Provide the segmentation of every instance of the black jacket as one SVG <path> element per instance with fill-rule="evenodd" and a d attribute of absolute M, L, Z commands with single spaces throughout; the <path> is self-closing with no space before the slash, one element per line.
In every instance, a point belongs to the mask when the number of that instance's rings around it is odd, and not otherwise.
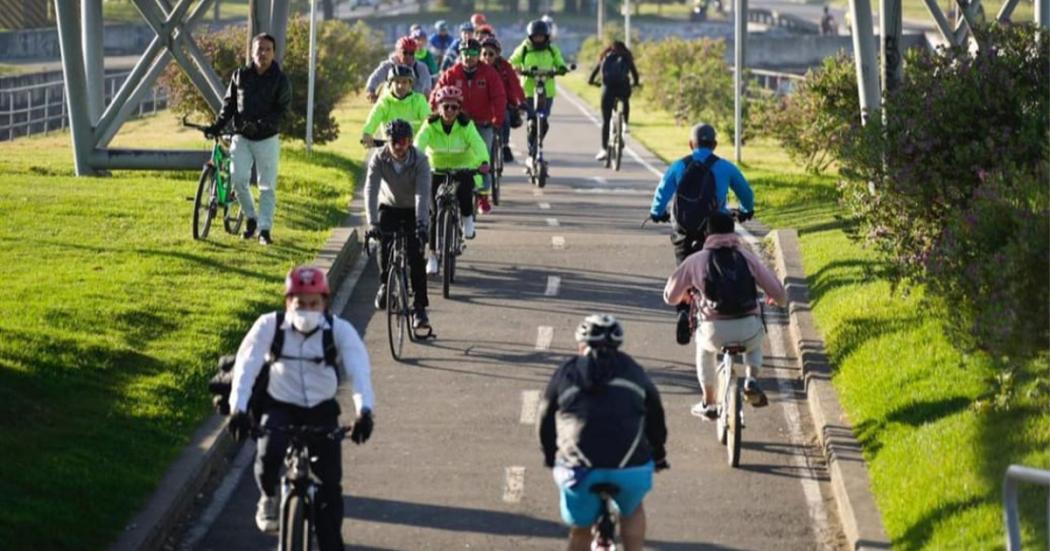
<path fill-rule="evenodd" d="M 266 72 L 261 75 L 257 73 L 254 63 L 241 67 L 234 72 L 224 99 L 223 105 L 215 124 L 219 128 L 225 127 L 232 118 L 235 132 L 251 140 L 262 140 L 277 134 L 281 117 L 289 108 L 292 96 L 291 88 L 288 78 L 274 61 Z"/>
<path fill-rule="evenodd" d="M 554 466 L 555 460 L 568 467 L 621 468 L 641 465 L 651 460 L 658 461 L 664 459 L 667 434 L 664 412 L 658 391 L 644 371 L 630 356 L 618 351 L 612 351 L 600 355 L 579 356 L 564 363 L 554 374 L 542 398 L 538 431 L 547 466 Z"/>
<path fill-rule="evenodd" d="M 598 77 L 604 74 L 604 64 L 611 63 L 617 58 L 622 58 L 627 64 L 628 74 L 628 80 L 618 83 L 602 82 L 602 86 L 612 91 L 625 93 L 629 94 L 632 86 L 631 82 L 633 79 L 633 86 L 638 86 L 639 80 L 639 75 L 632 56 L 628 53 L 622 53 L 614 51 L 609 51 L 604 54 L 599 62 L 593 69 L 588 79 L 588 83 L 595 84 Z"/>

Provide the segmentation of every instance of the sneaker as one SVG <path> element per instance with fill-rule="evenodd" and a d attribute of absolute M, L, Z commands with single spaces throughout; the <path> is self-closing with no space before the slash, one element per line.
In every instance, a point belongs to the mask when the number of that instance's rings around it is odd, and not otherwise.
<path fill-rule="evenodd" d="M 514 163 L 514 157 L 511 149 L 509 145 L 504 145 L 502 149 L 502 154 L 504 163 Z"/>
<path fill-rule="evenodd" d="M 693 405 L 691 409 L 691 414 L 702 419 L 707 421 L 716 420 L 718 416 L 717 406 L 706 404 L 702 401 Z"/>
<path fill-rule="evenodd" d="M 252 239 L 255 235 L 257 227 L 257 223 L 256 219 L 252 218 L 248 218 L 246 223 L 246 227 L 243 235 L 243 239 Z"/>
<path fill-rule="evenodd" d="M 481 214 L 488 214 L 492 211 L 492 207 L 488 197 L 486 196 L 478 196 L 478 209 Z"/>
<path fill-rule="evenodd" d="M 431 256 L 427 259 L 426 272 L 427 275 L 436 275 L 438 272 L 438 263 L 435 256 Z"/>
<path fill-rule="evenodd" d="M 263 532 L 274 532 L 278 530 L 278 497 L 268 497 L 264 495 L 260 497 L 257 505 L 256 522 L 258 529 Z"/>
<path fill-rule="evenodd" d="M 531 155 L 525 159 L 525 167 L 526 173 L 527 173 L 531 174 L 533 170 L 534 166 L 534 159 Z"/>
<path fill-rule="evenodd" d="M 269 230 L 260 230 L 259 235 L 259 243 L 262 245 L 271 245 L 273 241 L 272 240 Z"/>
<path fill-rule="evenodd" d="M 374 301 L 374 305 L 377 310 L 381 310 L 386 308 L 386 284 L 380 284 Z"/>
<path fill-rule="evenodd" d="M 425 308 L 418 306 L 414 309 L 412 316 L 412 327 L 416 330 L 423 330 L 430 329 L 429 320 Z"/>
<path fill-rule="evenodd" d="M 676 340 L 679 345 L 688 345 L 690 341 L 691 336 L 689 315 L 688 311 L 683 310 L 678 312 L 678 316 L 676 326 Z"/>
<path fill-rule="evenodd" d="M 476 234 L 474 218 L 473 216 L 465 216 L 463 219 L 463 227 L 464 237 L 467 239 L 474 239 Z"/>
<path fill-rule="evenodd" d="M 601 149 L 595 157 L 596 161 L 604 161 L 608 156 L 606 149 Z"/>
<path fill-rule="evenodd" d="M 763 392 L 754 378 L 749 377 L 746 378 L 743 392 L 746 401 L 754 407 L 758 408 L 768 406 L 768 399 L 764 392 Z"/>

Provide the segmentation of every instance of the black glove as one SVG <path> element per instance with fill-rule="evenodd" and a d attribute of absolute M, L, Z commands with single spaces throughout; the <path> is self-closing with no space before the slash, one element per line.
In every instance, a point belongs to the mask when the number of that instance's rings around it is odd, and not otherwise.
<path fill-rule="evenodd" d="M 212 403 L 215 410 L 218 415 L 226 416 L 230 414 L 230 408 L 229 403 L 228 396 L 220 395 L 213 395 Z"/>
<path fill-rule="evenodd" d="M 379 226 L 377 223 L 373 223 L 365 233 L 366 239 L 373 240 L 377 240 L 381 238 L 381 231 Z"/>
<path fill-rule="evenodd" d="M 737 220 L 742 223 L 753 218 L 754 216 L 754 209 L 750 212 L 739 211 L 737 216 Z"/>
<path fill-rule="evenodd" d="M 665 457 L 658 460 L 654 460 L 654 466 L 655 472 L 659 472 L 670 469 L 670 465 Z"/>
<path fill-rule="evenodd" d="M 227 428 L 236 442 L 243 442 L 250 434 L 252 426 L 252 420 L 248 413 L 241 411 L 237 411 L 230 416 Z"/>
<path fill-rule="evenodd" d="M 416 235 L 419 242 L 424 244 L 428 242 L 428 230 L 427 225 L 423 222 L 418 222 L 416 229 Z"/>
<path fill-rule="evenodd" d="M 213 139 L 217 138 L 220 134 L 222 130 L 222 126 L 219 126 L 217 122 L 204 128 L 203 131 L 204 136 L 209 139 Z"/>
<path fill-rule="evenodd" d="M 258 134 L 259 130 L 258 124 L 254 121 L 245 121 L 241 126 L 240 132 L 242 135 L 249 136 Z"/>
<path fill-rule="evenodd" d="M 374 423 L 371 410 L 367 409 L 363 409 L 359 418 L 354 424 L 349 438 L 356 444 L 364 444 L 370 437 L 374 427 Z"/>
<path fill-rule="evenodd" d="M 523 123 L 523 119 L 521 113 L 521 109 L 515 108 L 511 110 L 509 122 L 510 127 L 515 129 L 521 127 Z"/>
<path fill-rule="evenodd" d="M 658 214 L 650 213 L 650 218 L 653 222 L 660 223 L 669 222 L 671 218 L 669 211 L 662 214 Z"/>

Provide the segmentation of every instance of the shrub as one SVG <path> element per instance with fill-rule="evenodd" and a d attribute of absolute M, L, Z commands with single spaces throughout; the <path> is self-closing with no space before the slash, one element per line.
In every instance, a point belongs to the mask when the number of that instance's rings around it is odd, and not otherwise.
<path fill-rule="evenodd" d="M 662 41 L 642 43 L 636 52 L 635 58 L 645 83 L 642 92 L 647 99 L 657 105 L 665 106 L 675 117 L 678 124 L 692 124 L 701 120 L 710 123 L 723 132 L 731 134 L 733 125 L 733 77 L 724 60 L 725 41 L 705 38 L 689 40 L 678 38 L 670 38 Z"/>
<path fill-rule="evenodd" d="M 331 113 L 337 102 L 348 93 L 362 88 L 369 73 L 385 54 L 380 36 L 361 21 L 352 26 L 344 22 L 335 20 L 322 22 L 318 29 L 318 46 L 314 109 L 314 142 L 321 144 L 336 139 L 339 129 Z M 281 123 L 281 134 L 287 138 L 303 140 L 305 136 L 308 82 L 309 21 L 302 17 L 294 17 L 289 22 L 286 34 L 286 49 L 281 66 L 291 82 L 293 97 L 291 107 Z M 226 80 L 243 62 L 246 39 L 245 26 L 232 26 L 218 32 L 204 35 L 198 38 L 198 43 L 219 74 Z M 170 91 L 171 107 L 176 113 L 211 121 L 215 115 L 179 66 L 170 65 L 162 79 Z"/>

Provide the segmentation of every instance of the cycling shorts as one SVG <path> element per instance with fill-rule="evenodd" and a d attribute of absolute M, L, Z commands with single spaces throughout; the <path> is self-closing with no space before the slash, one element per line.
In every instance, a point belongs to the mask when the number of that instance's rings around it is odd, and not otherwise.
<path fill-rule="evenodd" d="M 654 463 L 651 461 L 640 466 L 617 469 L 573 469 L 556 465 L 554 469 L 554 478 L 561 492 L 560 506 L 562 517 L 567 524 L 577 527 L 588 527 L 597 522 L 600 510 L 600 497 L 589 490 L 597 483 L 612 483 L 620 488 L 619 493 L 613 498 L 623 517 L 634 513 L 652 487 Z"/>

